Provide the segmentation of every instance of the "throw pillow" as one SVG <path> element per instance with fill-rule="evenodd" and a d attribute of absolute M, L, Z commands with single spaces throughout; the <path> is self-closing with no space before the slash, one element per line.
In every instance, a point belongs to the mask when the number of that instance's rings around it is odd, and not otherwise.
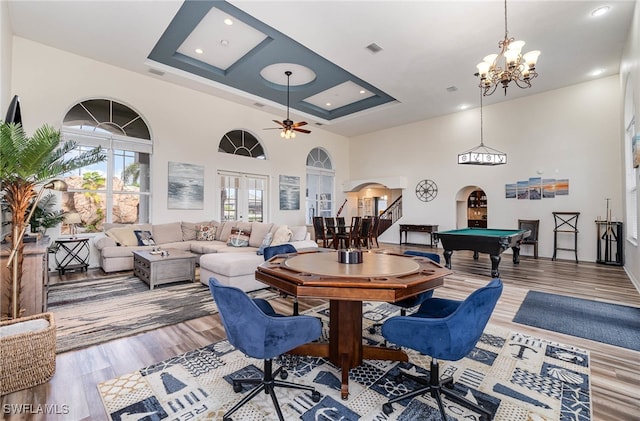
<path fill-rule="evenodd" d="M 257 251 L 257 255 L 264 255 L 264 249 L 270 246 L 272 242 L 273 238 L 273 233 L 269 232 L 264 236 L 264 237 L 262 242 Z"/>
<path fill-rule="evenodd" d="M 271 244 L 273 246 L 283 244 L 288 242 L 291 240 L 292 232 L 287 225 L 281 225 L 275 232 L 273 236 L 273 240 Z"/>
<path fill-rule="evenodd" d="M 198 241 L 215 241 L 215 235 L 217 230 L 217 226 L 213 225 L 205 224 L 196 224 L 196 235 L 195 239 Z"/>
<path fill-rule="evenodd" d="M 250 235 L 250 231 L 247 232 L 242 230 L 243 229 L 235 227 L 231 229 L 231 234 L 228 240 L 227 245 L 234 247 L 248 247 Z"/>
<path fill-rule="evenodd" d="M 134 230 L 134 233 L 138 241 L 138 245 L 141 246 L 155 245 L 155 242 L 150 231 Z"/>
<path fill-rule="evenodd" d="M 130 227 L 120 227 L 118 228 L 112 228 L 105 232 L 105 236 L 106 235 L 114 240 L 118 245 L 123 246 L 138 246 L 138 240 L 135 234 L 134 235 L 134 230 Z"/>
<path fill-rule="evenodd" d="M 292 232 L 292 236 L 290 241 L 302 241 L 306 239 L 307 231 L 307 227 L 303 225 L 304 226 L 296 226 L 290 227 L 290 228 Z"/>

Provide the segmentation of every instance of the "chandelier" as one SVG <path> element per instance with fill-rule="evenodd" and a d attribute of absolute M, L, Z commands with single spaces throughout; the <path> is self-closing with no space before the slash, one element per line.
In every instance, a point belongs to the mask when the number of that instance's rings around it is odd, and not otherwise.
<path fill-rule="evenodd" d="M 482 99 L 483 95 L 483 91 L 481 88 L 480 93 L 480 118 L 481 122 L 480 126 L 481 136 L 481 141 L 479 145 L 462 153 L 458 154 L 458 164 L 477 165 L 490 165 L 490 166 L 506 164 L 507 162 L 507 156 L 505 153 L 489 147 L 485 146 L 483 140 L 483 103 Z"/>
<path fill-rule="evenodd" d="M 505 32 L 504 40 L 499 42 L 498 46 L 501 50 L 499 54 L 491 54 L 485 57 L 482 62 L 477 65 L 478 72 L 476 75 L 480 77 L 480 82 L 479 86 L 483 91 L 483 95 L 487 96 L 493 94 L 499 85 L 503 88 L 506 95 L 508 85 L 513 81 L 519 88 L 527 88 L 531 87 L 531 79 L 538 76 L 535 67 L 540 51 L 536 50 L 521 55 L 522 48 L 526 42 L 519 40 L 517 41 L 513 38 L 509 38 L 507 26 L 507 1 L 505 0 L 504 10 Z"/>

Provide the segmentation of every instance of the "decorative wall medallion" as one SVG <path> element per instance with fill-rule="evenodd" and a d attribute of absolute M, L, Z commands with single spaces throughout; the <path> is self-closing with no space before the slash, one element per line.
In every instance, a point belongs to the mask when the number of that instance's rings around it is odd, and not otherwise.
<path fill-rule="evenodd" d="M 419 182 L 416 187 L 416 196 L 421 200 L 425 202 L 431 201 L 436 197 L 438 192 L 436 183 L 433 180 L 426 179 Z"/>

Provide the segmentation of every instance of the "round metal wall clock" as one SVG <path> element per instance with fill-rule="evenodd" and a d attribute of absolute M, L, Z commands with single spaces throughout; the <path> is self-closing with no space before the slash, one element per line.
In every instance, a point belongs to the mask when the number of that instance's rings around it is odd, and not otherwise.
<path fill-rule="evenodd" d="M 433 180 L 426 179 L 419 182 L 416 187 L 416 196 L 422 201 L 427 202 L 432 200 L 436 197 L 438 192 L 436 183 Z"/>

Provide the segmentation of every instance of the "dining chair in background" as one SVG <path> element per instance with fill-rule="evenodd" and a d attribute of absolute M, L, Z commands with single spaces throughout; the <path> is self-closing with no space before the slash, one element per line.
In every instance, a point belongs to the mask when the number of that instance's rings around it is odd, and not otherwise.
<path fill-rule="evenodd" d="M 366 217 L 361 219 L 361 224 L 358 237 L 356 238 L 357 248 L 365 247 L 367 249 L 371 248 L 370 238 L 371 238 L 372 219 L 370 217 Z"/>
<path fill-rule="evenodd" d="M 328 237 L 326 229 L 324 223 L 324 217 L 313 217 L 313 223 L 315 242 L 322 242 L 322 247 L 327 248 L 328 246 Z"/>
<path fill-rule="evenodd" d="M 370 239 L 371 247 L 373 247 L 374 240 L 377 248 L 379 248 L 378 239 L 380 223 L 380 217 L 378 216 L 374 216 L 370 234 Z"/>
<path fill-rule="evenodd" d="M 360 234 L 360 230 L 361 222 L 362 218 L 358 216 L 353 216 L 348 231 L 344 225 L 344 230 L 345 231 L 341 232 L 340 225 L 337 226 L 338 230 L 336 237 L 338 241 L 338 248 L 354 248 L 358 246 L 357 241 Z"/>
<path fill-rule="evenodd" d="M 336 227 L 336 218 L 332 217 L 325 217 L 324 220 L 326 233 L 327 237 L 331 239 L 332 245 L 335 248 L 337 248 L 337 244 L 336 235 L 337 234 Z"/>

